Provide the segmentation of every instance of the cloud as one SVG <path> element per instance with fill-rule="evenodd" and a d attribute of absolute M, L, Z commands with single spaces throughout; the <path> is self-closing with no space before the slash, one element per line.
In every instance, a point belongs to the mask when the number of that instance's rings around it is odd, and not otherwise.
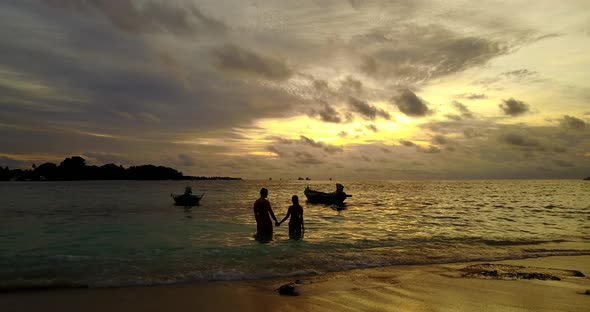
<path fill-rule="evenodd" d="M 299 164 L 310 165 L 317 165 L 322 164 L 325 162 L 307 152 L 305 152 L 295 151 L 294 153 L 295 163 Z"/>
<path fill-rule="evenodd" d="M 328 83 L 324 80 L 318 79 L 317 80 L 313 80 L 312 84 L 315 89 L 319 91 L 328 91 L 329 89 Z"/>
<path fill-rule="evenodd" d="M 416 146 L 416 144 L 410 141 L 406 140 L 399 140 L 400 144 L 401 144 L 406 147 L 411 147 Z"/>
<path fill-rule="evenodd" d="M 305 136 L 301 135 L 300 138 L 301 142 L 302 142 L 310 146 L 318 148 L 322 148 L 323 147 L 323 143 L 314 141 L 314 140 Z"/>
<path fill-rule="evenodd" d="M 226 45 L 213 51 L 214 63 L 216 67 L 223 71 L 247 75 L 253 75 L 272 80 L 284 80 L 290 78 L 294 73 L 288 64 L 282 59 L 262 55 L 246 49 L 231 45 Z"/>
<path fill-rule="evenodd" d="M 560 122 L 561 126 L 567 129 L 580 130 L 581 130 L 585 129 L 586 125 L 586 123 L 582 120 L 578 118 L 572 116 L 566 115 L 564 115 L 563 119 L 560 120 Z"/>
<path fill-rule="evenodd" d="M 517 133 L 504 133 L 499 136 L 498 139 L 500 142 L 508 145 L 513 146 L 525 148 L 530 148 L 543 149 L 540 142 L 538 140 L 531 138 L 525 136 Z"/>
<path fill-rule="evenodd" d="M 389 113 L 381 109 L 379 109 L 365 102 L 353 97 L 349 97 L 348 103 L 352 110 L 360 114 L 367 119 L 372 120 L 376 119 L 377 117 L 381 117 L 389 121 L 391 117 Z"/>
<path fill-rule="evenodd" d="M 476 130 L 472 128 L 466 128 L 468 129 L 464 129 L 462 132 L 464 136 L 464 137 L 469 138 L 473 138 L 480 137 L 481 135 L 481 133 Z"/>
<path fill-rule="evenodd" d="M 287 145 L 298 144 L 305 145 L 309 146 L 313 148 L 318 148 L 329 154 L 335 154 L 343 151 L 344 150 L 340 147 L 328 144 L 322 142 L 318 142 L 308 137 L 301 135 L 299 140 L 293 140 L 281 138 L 272 138 L 278 142 L 278 143 Z"/>
<path fill-rule="evenodd" d="M 32 164 L 31 163 L 25 160 L 20 160 L 12 158 L 12 157 L 0 155 L 0 167 L 4 168 L 7 167 L 11 169 L 18 168 L 28 168 Z"/>
<path fill-rule="evenodd" d="M 519 70 L 515 70 L 501 73 L 500 76 L 505 76 L 509 78 L 514 78 L 520 80 L 524 79 L 529 78 L 532 76 L 536 76 L 539 74 L 535 71 L 531 71 L 527 69 L 517 69 Z"/>
<path fill-rule="evenodd" d="M 373 124 L 369 124 L 371 125 L 367 125 L 366 128 L 376 133 L 377 131 L 378 133 L 378 128 Z"/>
<path fill-rule="evenodd" d="M 181 153 L 177 155 L 179 160 L 180 160 L 180 165 L 190 167 L 195 165 L 196 163 L 194 159 L 191 155 L 185 153 Z"/>
<path fill-rule="evenodd" d="M 557 165 L 561 167 L 567 167 L 565 168 L 574 167 L 574 166 L 575 165 L 570 162 L 558 159 L 554 159 L 553 162 Z"/>
<path fill-rule="evenodd" d="M 394 105 L 396 105 L 401 112 L 408 116 L 416 117 L 420 117 L 425 116 L 429 113 L 429 109 L 423 100 L 418 97 L 415 93 L 408 89 L 404 89 L 401 93 L 397 95 L 392 98 Z"/>
<path fill-rule="evenodd" d="M 267 146 L 266 149 L 268 151 L 275 154 L 280 157 L 286 156 L 285 155 L 285 153 L 284 153 L 278 149 L 274 146 Z"/>
<path fill-rule="evenodd" d="M 442 135 L 435 135 L 432 139 L 435 144 L 443 145 L 448 143 L 449 142 L 447 138 Z"/>
<path fill-rule="evenodd" d="M 453 101 L 453 106 L 460 112 L 462 117 L 467 118 L 474 118 L 474 116 L 472 112 L 463 104 L 462 103 L 457 101 Z"/>
<path fill-rule="evenodd" d="M 342 148 L 335 146 L 327 144 L 321 142 L 317 142 L 312 139 L 302 135 L 300 137 L 300 141 L 305 144 L 316 148 L 320 148 L 324 150 L 326 152 L 330 154 L 332 154 L 343 151 L 342 150 Z"/>
<path fill-rule="evenodd" d="M 85 152 L 80 154 L 85 158 L 91 163 L 98 165 L 108 164 L 127 165 L 132 164 L 132 163 L 128 156 L 124 154 L 119 154 L 100 152 Z"/>
<path fill-rule="evenodd" d="M 161 122 L 160 118 L 159 118 L 148 112 L 141 112 L 138 114 L 141 119 L 147 122 L 154 123 L 159 123 Z"/>
<path fill-rule="evenodd" d="M 366 55 L 362 57 L 361 61 L 360 70 L 366 74 L 370 76 L 375 76 L 379 73 L 378 72 L 379 69 L 376 60 L 372 57 Z"/>
<path fill-rule="evenodd" d="M 476 100 L 485 99 L 488 97 L 484 94 L 471 93 L 467 93 L 465 94 L 461 94 L 457 96 L 460 98 L 472 100 Z"/>
<path fill-rule="evenodd" d="M 362 6 L 363 2 L 362 0 L 348 0 L 349 5 L 355 9 L 359 9 Z"/>
<path fill-rule="evenodd" d="M 354 77 L 348 76 L 346 79 L 341 81 L 341 89 L 340 87 L 341 92 L 351 92 L 355 94 L 357 94 L 362 93 L 363 89 L 363 85 L 361 81 L 353 78 Z"/>
<path fill-rule="evenodd" d="M 342 118 L 340 118 L 339 113 L 331 106 L 325 103 L 324 103 L 322 107 L 317 113 L 322 121 L 332 123 L 340 123 L 342 122 Z"/>
<path fill-rule="evenodd" d="M 166 2 L 145 1 L 142 6 L 136 6 L 132 0 L 120 0 L 116 1 L 108 0 L 45 0 L 49 5 L 56 8 L 63 8 L 72 9 L 84 14 L 88 14 L 92 12 L 98 12 L 104 15 L 111 23 L 115 27 L 120 30 L 128 33 L 137 34 L 161 32 L 167 32 L 179 35 L 190 35 L 195 34 L 198 30 L 222 32 L 227 30 L 224 23 L 207 16 L 196 6 L 187 4 L 180 6 Z"/>
<path fill-rule="evenodd" d="M 430 146 L 426 148 L 422 147 L 418 147 L 418 150 L 424 153 L 431 154 L 439 153 L 441 152 L 440 148 L 439 148 L 435 146 Z"/>
<path fill-rule="evenodd" d="M 499 42 L 493 41 L 486 38 L 474 36 L 466 36 L 452 31 L 441 25 L 420 26 L 413 24 L 398 23 L 394 28 L 378 28 L 356 37 L 353 43 L 355 48 L 360 49 L 364 48 L 368 42 L 375 42 L 375 38 L 392 38 L 394 44 L 385 44 L 369 54 L 365 54 L 361 60 L 361 69 L 365 74 L 376 77 L 382 77 L 394 79 L 403 84 L 408 84 L 425 81 L 465 70 L 469 68 L 484 64 L 493 58 L 509 52 L 509 48 Z"/>
<path fill-rule="evenodd" d="M 503 111 L 506 115 L 513 116 L 518 116 L 523 114 L 529 111 L 529 105 L 526 103 L 522 101 L 511 98 L 507 100 L 503 100 L 503 103 L 498 105 Z"/>

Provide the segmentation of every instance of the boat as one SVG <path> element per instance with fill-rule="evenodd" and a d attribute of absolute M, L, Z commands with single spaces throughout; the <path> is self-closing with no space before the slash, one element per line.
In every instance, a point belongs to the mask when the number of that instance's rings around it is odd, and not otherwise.
<path fill-rule="evenodd" d="M 306 195 L 308 203 L 315 203 L 331 205 L 343 205 L 345 199 L 353 196 L 346 194 L 343 190 L 344 188 L 342 184 L 336 184 L 337 191 L 328 193 L 317 191 L 312 189 L 307 186 L 304 191 L 305 197 Z"/>
<path fill-rule="evenodd" d="M 590 180 L 590 177 L 587 177 L 582 180 Z"/>
<path fill-rule="evenodd" d="M 180 206 L 197 206 L 204 195 L 204 193 L 200 195 L 194 195 L 193 196 L 191 187 L 187 186 L 185 189 L 185 193 L 179 195 L 171 194 L 171 196 L 174 200 L 175 201 L 175 205 Z"/>

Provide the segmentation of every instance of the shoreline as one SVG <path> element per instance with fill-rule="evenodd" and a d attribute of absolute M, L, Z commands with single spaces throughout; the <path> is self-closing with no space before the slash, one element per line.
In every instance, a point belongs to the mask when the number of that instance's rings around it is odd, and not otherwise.
<path fill-rule="evenodd" d="M 405 265 L 358 269 L 308 276 L 239 281 L 221 281 L 140 287 L 37 290 L 0 293 L 0 305 L 3 311 L 34 311 L 52 309 L 63 311 L 151 311 L 196 309 L 207 311 L 225 311 L 230 310 L 251 311 L 386 311 L 392 310 L 449 311 L 581 311 L 590 306 L 590 296 L 584 293 L 590 290 L 590 255 L 576 256 L 557 256 L 487 262 L 483 261 L 421 265 Z M 532 279 L 512 279 L 494 275 L 494 271 L 501 273 L 512 269 L 525 271 L 524 267 L 535 274 Z M 492 274 L 463 277 L 466 267 L 488 263 L 492 264 Z M 275 290 L 280 286 L 291 282 L 299 296 L 282 296 Z M 560 280 L 536 279 L 546 273 L 557 276 Z M 575 276 L 575 271 L 581 272 L 585 277 Z"/>

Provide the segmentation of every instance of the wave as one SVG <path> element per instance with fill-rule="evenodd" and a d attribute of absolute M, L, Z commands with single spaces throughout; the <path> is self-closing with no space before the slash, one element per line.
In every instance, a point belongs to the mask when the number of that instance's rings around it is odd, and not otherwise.
<path fill-rule="evenodd" d="M 482 240 L 482 243 L 489 246 L 511 246 L 532 245 L 537 245 L 549 243 L 563 243 L 568 241 L 566 240 L 561 239 L 558 239 L 554 240 Z"/>
<path fill-rule="evenodd" d="M 266 270 L 254 272 L 235 270 L 221 270 L 205 272 L 198 272 L 178 273 L 167 276 L 157 275 L 152 276 L 146 275 L 122 276 L 100 280 L 89 281 L 54 279 L 39 280 L 19 278 L 0 282 L 0 293 L 39 291 L 66 289 L 142 287 L 173 285 L 177 284 L 200 283 L 218 281 L 237 281 L 284 278 L 321 275 L 331 272 L 338 272 L 356 269 L 414 265 L 423 265 L 476 262 L 483 262 L 554 256 L 571 256 L 590 255 L 590 250 L 537 248 L 539 249 L 523 249 L 523 253 L 519 254 L 475 255 L 448 257 L 438 256 L 426 257 L 419 259 L 356 259 L 328 266 L 323 269 L 294 269 L 286 271 Z"/>
<path fill-rule="evenodd" d="M 72 289 L 91 288 L 89 284 L 79 282 L 59 280 L 27 280 L 22 279 L 14 281 L 2 281 L 0 284 L 0 293 L 19 292 L 34 291 L 38 291 L 60 289 Z"/>

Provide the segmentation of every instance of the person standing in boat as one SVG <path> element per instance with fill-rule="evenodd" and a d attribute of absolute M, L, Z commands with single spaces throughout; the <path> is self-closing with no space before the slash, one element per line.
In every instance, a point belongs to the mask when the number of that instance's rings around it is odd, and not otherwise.
<path fill-rule="evenodd" d="M 272 240 L 273 234 L 273 225 L 271 220 L 271 216 L 275 223 L 278 227 L 278 222 L 273 211 L 269 202 L 266 198 L 268 197 L 268 191 L 265 187 L 260 190 L 260 198 L 255 201 L 253 208 L 255 217 L 257 224 L 256 240 L 267 241 Z"/>
<path fill-rule="evenodd" d="M 291 239 L 298 240 L 303 237 L 305 231 L 304 226 L 303 213 L 303 209 L 299 202 L 297 195 L 292 195 L 292 201 L 293 205 L 288 208 L 287 216 L 277 224 L 279 225 L 290 217 L 289 226 L 289 238 Z"/>

